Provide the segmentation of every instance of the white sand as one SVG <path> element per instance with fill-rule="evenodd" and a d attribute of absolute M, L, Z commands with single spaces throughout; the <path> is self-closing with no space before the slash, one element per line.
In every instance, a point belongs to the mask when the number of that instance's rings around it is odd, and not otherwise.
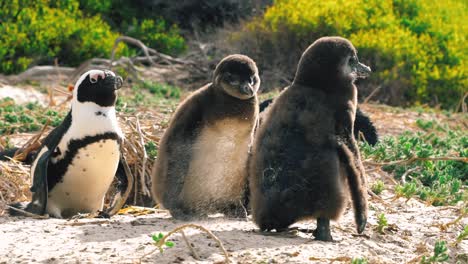
<path fill-rule="evenodd" d="M 218 217 L 194 222 L 211 230 L 223 242 L 233 263 L 331 263 L 334 258 L 336 263 L 350 263 L 350 259 L 356 257 L 366 257 L 370 263 L 406 263 L 414 259 L 419 263 L 420 256 L 431 254 L 436 240 L 444 240 L 452 244 L 464 225 L 468 224 L 468 219 L 464 219 L 458 224 L 449 227 L 444 233 L 435 225 L 449 222 L 455 219 L 458 214 L 456 207 L 437 207 L 427 206 L 413 199 L 406 203 L 402 198 L 392 202 L 386 209 L 382 201 L 371 200 L 368 223 L 364 236 L 357 236 L 351 209 L 339 221 L 332 224 L 332 232 L 335 242 L 319 242 L 311 239 L 311 234 L 300 232 L 294 237 L 261 235 L 253 222 Z M 222 263 L 223 257 L 215 242 L 206 235 L 197 230 L 189 229 L 185 231 L 189 241 L 193 244 L 202 260 L 196 261 L 180 235 L 176 234 L 172 237 L 176 244 L 173 248 L 166 249 L 162 255 L 159 251 L 142 258 L 147 253 L 154 249 L 150 235 L 161 232 L 165 234 L 185 222 L 173 220 L 165 211 L 142 216 L 122 215 L 116 216 L 109 220 L 103 219 L 87 219 L 75 220 L 18 218 L 6 216 L 0 217 L 0 263 L 140 263 L 175 263 Z M 468 251 L 468 241 L 464 240 L 456 247 L 450 246 L 450 263 L 455 263 L 457 259 L 465 264 Z M 390 225 L 396 224 L 396 231 L 381 235 L 374 229 L 377 224 L 376 214 L 384 211 Z M 294 225 L 302 228 L 315 228 L 315 221 L 310 221 Z"/>

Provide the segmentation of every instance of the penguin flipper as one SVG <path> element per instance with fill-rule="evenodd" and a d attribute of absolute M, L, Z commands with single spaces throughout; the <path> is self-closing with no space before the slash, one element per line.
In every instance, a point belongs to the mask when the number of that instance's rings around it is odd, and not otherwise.
<path fill-rule="evenodd" d="M 359 138 L 359 134 L 360 132 L 364 135 L 364 140 L 368 142 L 369 144 L 373 146 L 377 144 L 379 140 L 378 134 L 375 126 L 370 118 L 359 108 L 356 109 L 356 114 L 354 126 L 354 134 L 357 141 Z"/>
<path fill-rule="evenodd" d="M 52 156 L 53 150 L 49 149 L 37 158 L 37 161 L 35 169 L 33 173 L 33 184 L 30 190 L 33 194 L 32 200 L 30 205 L 32 206 L 36 205 L 40 208 L 34 210 L 34 213 L 38 213 L 42 215 L 46 213 L 48 190 L 47 170 L 50 157 Z"/>

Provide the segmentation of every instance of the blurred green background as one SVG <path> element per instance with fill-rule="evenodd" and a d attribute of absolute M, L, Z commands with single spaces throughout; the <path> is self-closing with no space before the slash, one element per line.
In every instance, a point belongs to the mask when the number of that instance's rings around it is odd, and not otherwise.
<path fill-rule="evenodd" d="M 379 86 L 379 100 L 394 105 L 416 105 L 427 104 L 449 109 L 454 108 L 468 90 L 468 83 L 466 63 L 468 48 L 466 40 L 468 33 L 467 1 L 407 0 L 364 0 L 342 1 L 304 0 L 278 0 L 274 1 L 256 0 L 224 0 L 202 1 L 189 0 L 173 1 L 155 0 L 149 1 L 99 0 L 0 0 L 0 73 L 7 74 L 17 73 L 35 65 L 53 64 L 55 59 L 63 66 L 76 66 L 88 59 L 95 57 L 109 58 L 115 39 L 122 34 L 139 39 L 148 46 L 161 52 L 175 56 L 183 56 L 189 48 L 188 44 L 197 33 L 223 29 L 230 31 L 226 40 L 233 47 L 232 51 L 247 54 L 256 60 L 262 72 L 271 72 L 269 79 L 265 84 L 281 83 L 278 76 L 291 80 L 298 60 L 303 50 L 318 37 L 329 35 L 339 35 L 350 39 L 358 50 L 361 61 L 371 66 L 374 72 L 370 79 L 359 84 L 363 95 L 368 95 Z M 122 43 L 118 49 L 118 55 L 135 56 L 139 51 Z"/>

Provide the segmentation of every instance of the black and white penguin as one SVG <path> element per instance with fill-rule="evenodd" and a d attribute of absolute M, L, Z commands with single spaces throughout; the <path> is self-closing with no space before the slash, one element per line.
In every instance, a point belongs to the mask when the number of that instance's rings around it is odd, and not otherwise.
<path fill-rule="evenodd" d="M 69 217 L 79 213 L 92 213 L 103 209 L 104 197 L 114 179 L 120 158 L 120 147 L 123 137 L 122 131 L 119 127 L 116 116 L 115 104 L 117 97 L 116 91 L 122 86 L 122 78 L 107 70 L 90 70 L 79 78 L 74 87 L 71 109 L 62 123 L 52 131 L 44 140 L 31 167 L 32 183 L 32 201 L 25 206 L 21 202 L 11 205 L 39 215 L 48 214 L 53 217 L 62 218 Z M 10 214 L 15 215 L 19 213 L 12 208 Z"/>

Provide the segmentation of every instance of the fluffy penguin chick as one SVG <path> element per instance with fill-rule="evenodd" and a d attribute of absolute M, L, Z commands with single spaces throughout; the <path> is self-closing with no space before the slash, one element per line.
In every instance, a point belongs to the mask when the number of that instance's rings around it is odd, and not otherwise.
<path fill-rule="evenodd" d="M 237 216 L 244 211 L 241 204 L 246 186 L 248 151 L 253 138 L 253 132 L 258 113 L 258 102 L 256 94 L 260 84 L 258 70 L 254 61 L 245 55 L 229 55 L 219 63 L 214 72 L 213 81 L 195 92 L 180 105 L 173 116 L 168 127 L 161 140 L 158 158 L 155 162 L 152 177 L 152 193 L 156 201 L 171 212 L 172 216 L 176 218 L 184 219 L 213 212 L 221 212 Z"/>
<path fill-rule="evenodd" d="M 291 86 L 283 91 L 270 108 L 261 124 L 253 142 L 252 157 L 249 168 L 252 211 L 254 220 L 261 230 L 282 230 L 299 220 L 306 218 L 317 218 L 317 228 L 314 233 L 316 239 L 328 241 L 332 239 L 329 227 L 329 219 L 337 219 L 342 213 L 348 201 L 348 193 L 351 193 L 359 234 L 365 229 L 367 214 L 366 181 L 353 131 L 357 100 L 357 92 L 354 82 L 358 77 L 366 77 L 371 69 L 358 61 L 355 49 L 348 40 L 338 37 L 324 37 L 313 43 L 302 55 L 295 78 Z"/>
<path fill-rule="evenodd" d="M 122 78 L 117 76 L 112 71 L 91 70 L 81 76 L 74 87 L 71 109 L 62 123 L 57 127 L 45 138 L 37 156 L 32 164 L 31 171 L 33 182 L 31 189 L 33 193 L 32 200 L 24 209 L 35 214 L 47 214 L 58 218 L 69 217 L 79 213 L 89 213 L 102 210 L 105 195 L 112 182 L 116 172 L 120 156 L 120 143 L 123 136 L 118 124 L 114 106 L 117 98 L 116 91 L 122 84 Z M 25 207 L 21 204 L 12 205 L 19 208 Z M 10 214 L 15 214 L 15 210 L 10 210 Z"/>

